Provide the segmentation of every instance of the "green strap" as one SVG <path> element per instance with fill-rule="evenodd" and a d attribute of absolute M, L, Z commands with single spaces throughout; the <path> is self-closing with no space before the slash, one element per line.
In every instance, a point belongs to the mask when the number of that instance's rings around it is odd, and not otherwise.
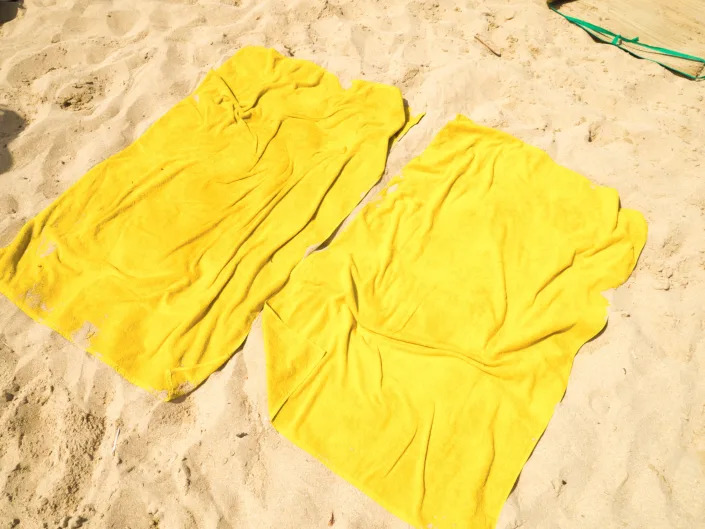
<path fill-rule="evenodd" d="M 562 16 L 569 21 L 589 32 L 594 32 L 604 36 L 612 37 L 612 41 L 608 43 L 630 52 L 630 50 L 622 46 L 623 41 L 629 43 L 666 55 L 693 61 L 705 64 L 705 59 L 665 48 L 650 45 L 639 42 L 639 37 L 635 37 L 631 39 L 627 38 L 591 23 L 565 14 L 559 11 L 549 4 L 550 9 Z M 667 68 L 675 71 L 693 80 L 705 79 L 705 75 L 696 76 L 672 67 L 657 60 L 646 57 L 641 57 L 647 60 L 657 63 Z"/>

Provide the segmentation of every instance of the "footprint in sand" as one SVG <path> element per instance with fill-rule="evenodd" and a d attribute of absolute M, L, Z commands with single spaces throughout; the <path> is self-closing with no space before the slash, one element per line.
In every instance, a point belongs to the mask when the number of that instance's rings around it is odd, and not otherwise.
<path fill-rule="evenodd" d="M 106 15 L 106 23 L 112 34 L 119 36 L 125 35 L 133 28 L 140 17 L 138 13 L 134 11 L 120 10 L 117 10 L 111 11 Z"/>

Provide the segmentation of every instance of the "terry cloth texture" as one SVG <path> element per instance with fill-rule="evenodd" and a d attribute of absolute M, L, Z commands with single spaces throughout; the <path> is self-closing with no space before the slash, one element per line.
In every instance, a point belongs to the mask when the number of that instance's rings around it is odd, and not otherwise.
<path fill-rule="evenodd" d="M 607 302 L 601 293 L 627 280 L 645 243 L 647 226 L 640 212 L 621 208 L 616 190 L 592 185 L 587 179 L 553 162 L 545 153 L 506 134 L 458 117 L 444 128 L 422 155 L 411 162 L 376 201 L 370 202 L 329 247 L 311 255 L 296 268 L 289 283 L 264 306 L 263 323 L 267 365 L 269 413 L 276 429 L 408 523 L 422 529 L 493 529 L 503 503 L 565 391 L 573 359 L 579 348 L 605 326 Z"/>

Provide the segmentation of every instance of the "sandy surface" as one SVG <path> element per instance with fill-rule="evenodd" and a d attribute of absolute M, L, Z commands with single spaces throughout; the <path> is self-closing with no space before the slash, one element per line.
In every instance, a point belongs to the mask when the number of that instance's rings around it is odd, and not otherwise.
<path fill-rule="evenodd" d="M 47 205 L 94 164 L 127 145 L 167 109 L 195 87 L 206 71 L 246 44 L 266 45 L 326 66 L 345 82 L 360 78 L 398 85 L 414 109 L 429 114 L 391 153 L 387 178 L 398 171 L 455 113 L 464 113 L 482 124 L 499 128 L 542 148 L 561 163 L 619 191 L 624 205 L 642 210 L 650 225 L 650 239 L 629 283 L 612 294 L 609 327 L 577 355 L 568 391 L 506 504 L 498 529 L 705 528 L 705 133 L 705 86 L 675 76 L 657 65 L 638 60 L 613 47 L 593 43 L 588 35 L 547 10 L 542 0 L 494 1 L 383 2 L 375 0 L 72 1 L 28 0 L 15 19 L 0 26 L 0 245 L 8 242 L 25 221 Z M 257 323 L 245 348 L 193 394 L 177 403 L 163 403 L 119 378 L 113 371 L 40 325 L 0 298 L 0 527 L 41 527 L 301 529 L 316 528 L 399 529 L 409 527 L 282 438 L 271 427 L 266 414 L 261 333 Z M 502 54 L 498 58 L 474 39 L 475 34 Z"/>

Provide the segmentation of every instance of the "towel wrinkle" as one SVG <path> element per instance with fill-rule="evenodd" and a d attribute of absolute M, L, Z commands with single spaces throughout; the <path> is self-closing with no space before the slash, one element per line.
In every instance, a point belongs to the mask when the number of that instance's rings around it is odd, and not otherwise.
<path fill-rule="evenodd" d="M 607 304 L 601 293 L 626 281 L 645 243 L 647 228 L 641 213 L 620 208 L 615 191 L 597 186 L 552 161 L 546 154 L 502 132 L 479 126 L 461 115 L 444 127 L 424 151 L 340 232 L 324 251 L 313 253 L 296 268 L 286 286 L 266 303 L 262 323 L 267 361 L 267 388 L 273 427 L 417 529 L 494 529 L 501 507 L 564 393 L 576 351 L 605 326 Z"/>
<path fill-rule="evenodd" d="M 8 246 L 0 250 L 0 291 L 34 319 L 43 322 L 71 341 L 89 323 L 94 331 L 80 344 L 134 383 L 169 399 L 196 388 L 242 344 L 262 304 L 285 284 L 307 248 L 326 240 L 380 178 L 385 168 L 389 141 L 407 124 L 407 112 L 398 88 L 360 81 L 345 91 L 333 74 L 310 62 L 283 57 L 271 48 L 246 47 L 206 76 L 193 93 L 174 106 L 131 145 L 91 169 L 51 205 L 28 222 Z"/>

